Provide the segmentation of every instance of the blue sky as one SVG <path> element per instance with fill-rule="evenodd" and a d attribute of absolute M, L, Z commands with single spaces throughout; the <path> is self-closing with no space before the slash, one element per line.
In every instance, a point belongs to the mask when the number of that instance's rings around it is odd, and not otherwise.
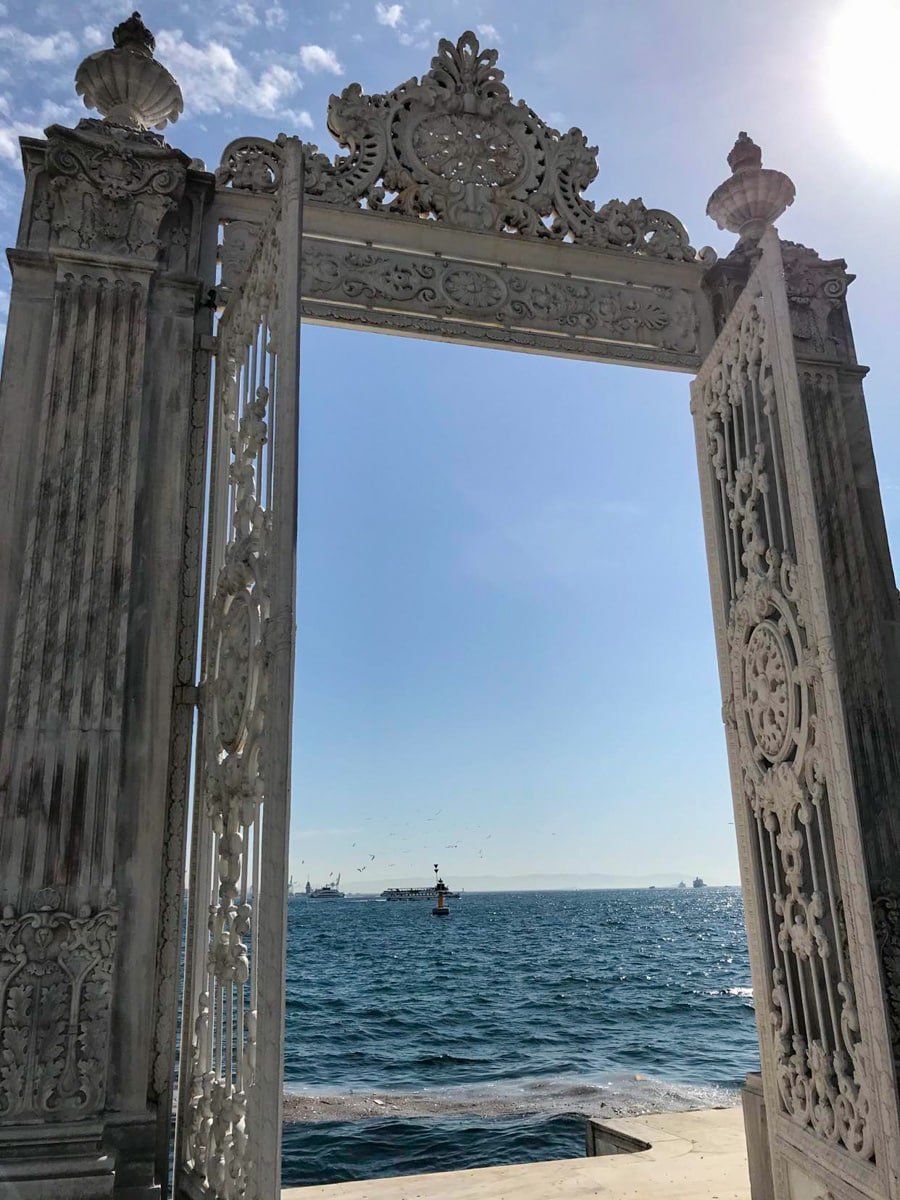
<path fill-rule="evenodd" d="M 292 870 L 317 882 L 338 869 L 353 888 L 369 879 L 425 875 L 436 857 L 453 876 L 535 872 L 696 872 L 721 883 L 737 879 L 686 377 L 308 327 L 303 335 L 300 587 Z M 900 97 L 893 60 L 900 23 L 897 2 L 684 0 L 555 5 L 464 0 L 287 4 L 269 0 L 208 0 L 204 5 L 147 1 L 141 11 L 185 93 L 185 115 L 167 133 L 169 141 L 214 167 L 226 142 L 240 134 L 296 133 L 332 151 L 324 119 L 329 94 L 353 81 L 380 92 L 426 70 L 438 38 L 473 28 L 498 48 L 511 90 L 556 126 L 579 125 L 601 150 L 595 199 L 639 196 L 683 219 L 695 245 L 732 246 L 704 215 L 707 196 L 728 172 L 724 158 L 740 128 L 763 146 L 765 163 L 790 173 L 798 199 L 779 224 L 782 235 L 846 260 L 859 277 L 850 292 L 859 359 L 872 367 L 867 393 L 887 515 L 895 548 L 900 537 L 900 428 L 895 397 L 900 361 L 896 330 L 900 173 L 894 123 Z M 70 82 L 81 56 L 103 44 L 128 5 L 6 2 L 0 9 L 0 235 L 14 240 L 21 184 L 16 136 L 84 115 Z"/>

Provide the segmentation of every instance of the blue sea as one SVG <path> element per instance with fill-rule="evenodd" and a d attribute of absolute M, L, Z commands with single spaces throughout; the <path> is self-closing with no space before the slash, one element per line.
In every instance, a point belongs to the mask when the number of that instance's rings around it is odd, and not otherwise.
<path fill-rule="evenodd" d="M 286 1007 L 284 1185 L 310 1184 L 583 1155 L 585 1117 L 734 1104 L 746 1071 L 758 1068 L 758 1051 L 740 891 L 735 888 L 465 894 L 451 904 L 450 918 L 434 919 L 429 902 L 387 903 L 377 899 L 289 903 Z"/>

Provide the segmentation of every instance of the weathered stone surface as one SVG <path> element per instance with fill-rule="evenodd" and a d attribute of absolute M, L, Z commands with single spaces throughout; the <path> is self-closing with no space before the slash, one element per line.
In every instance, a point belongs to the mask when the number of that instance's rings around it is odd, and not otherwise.
<path fill-rule="evenodd" d="M 196 629 L 195 586 L 200 523 L 196 510 L 189 540 L 188 455 L 202 476 L 205 397 L 198 401 L 192 384 L 198 330 L 209 318 L 205 309 L 198 318 L 200 222 L 212 184 L 157 136 L 85 120 L 77 130 L 50 128 L 47 142 L 25 142 L 26 194 L 18 246 L 10 255 L 14 282 L 0 397 L 0 488 L 9 506 L 0 546 L 0 703 L 5 710 L 0 759 L 0 1176 L 15 1180 L 16 1194 L 67 1194 L 60 1179 L 68 1174 L 78 1197 L 110 1195 L 112 1170 L 139 1195 L 156 1196 L 157 1150 L 155 1100 L 171 1106 L 172 1041 L 151 1070 L 155 1013 L 172 1023 L 176 1000 L 175 969 L 156 982 L 157 934 L 161 906 L 177 926 L 183 881 L 161 877 L 166 836 L 183 848 L 183 828 L 166 828 L 167 780 L 184 778 L 190 746 L 174 732 L 176 677 Z M 33 1152 L 35 1120 L 54 1126 L 38 1159 Z"/>

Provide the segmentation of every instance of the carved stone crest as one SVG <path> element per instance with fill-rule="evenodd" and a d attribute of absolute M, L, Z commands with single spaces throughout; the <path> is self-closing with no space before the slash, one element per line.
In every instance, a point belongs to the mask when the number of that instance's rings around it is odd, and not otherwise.
<path fill-rule="evenodd" d="M 792 328 L 798 355 L 802 357 L 848 358 L 855 362 L 845 303 L 848 287 L 855 277 L 846 270 L 846 263 L 843 259 L 823 260 L 816 251 L 796 243 L 782 241 L 786 286 L 790 308 Z"/>
<path fill-rule="evenodd" d="M 168 213 L 176 211 L 186 183 L 188 158 L 156 142 L 146 143 L 146 134 L 129 135 L 126 131 L 97 130 L 86 121 L 76 132 L 57 126 L 50 128 L 45 173 L 39 182 L 30 240 L 33 244 L 132 256 L 152 262 L 159 258 L 161 225 Z"/>
<path fill-rule="evenodd" d="M 473 33 L 467 32 L 455 43 L 441 39 L 429 72 L 420 79 L 412 78 L 388 93 L 368 96 L 357 83 L 329 99 L 328 128 L 348 153 L 331 161 L 314 146 L 307 147 L 304 189 L 313 200 L 410 216 L 427 216 L 461 229 L 567 240 L 602 249 L 694 262 L 696 255 L 680 222 L 667 211 L 647 208 L 640 199 L 610 201 L 598 209 L 581 194 L 598 175 L 596 151 L 577 127 L 563 134 L 549 126 L 523 102 L 512 101 L 495 49 L 482 49 Z M 223 162 L 223 169 L 234 177 L 234 167 Z"/>

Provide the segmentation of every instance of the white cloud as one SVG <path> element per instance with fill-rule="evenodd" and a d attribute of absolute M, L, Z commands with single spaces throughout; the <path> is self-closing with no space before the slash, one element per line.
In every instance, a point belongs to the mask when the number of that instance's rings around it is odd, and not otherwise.
<path fill-rule="evenodd" d="M 53 62 L 76 53 L 78 49 L 78 43 L 70 33 L 63 31 L 42 37 L 29 34 L 13 26 L 0 26 L 0 45 L 9 47 L 12 54 L 31 62 Z"/>
<path fill-rule="evenodd" d="M 256 105 L 264 112 L 276 112 L 280 108 L 282 100 L 296 91 L 300 85 L 296 75 L 288 69 L 274 63 L 263 72 L 255 89 L 255 95 Z"/>
<path fill-rule="evenodd" d="M 44 101 L 40 113 L 29 110 L 29 121 L 20 117 L 13 119 L 10 114 L 16 110 L 6 95 L 0 95 L 0 162 L 16 168 L 21 167 L 20 137 L 43 137 L 44 127 L 55 122 L 72 123 L 72 110 L 77 105 L 69 106 L 58 105 L 50 101 Z M 0 212 L 9 209 L 8 199 L 0 184 Z"/>
<path fill-rule="evenodd" d="M 84 28 L 82 32 L 82 39 L 86 47 L 90 49 L 97 49 L 105 45 L 110 39 L 98 26 L 90 25 Z"/>
<path fill-rule="evenodd" d="M 60 104 L 51 100 L 43 100 L 38 118 L 41 126 L 45 127 L 54 124 L 72 125 L 84 115 L 84 106 L 80 100 L 74 99 L 64 104 Z"/>
<path fill-rule="evenodd" d="M 283 118 L 293 123 L 293 125 L 310 130 L 314 128 L 314 123 L 310 114 L 307 110 L 296 110 L 286 109 L 280 114 Z"/>
<path fill-rule="evenodd" d="M 265 11 L 264 17 L 266 28 L 270 30 L 278 29 L 282 29 L 286 27 L 288 18 L 285 10 L 279 3 L 275 3 Z"/>
<path fill-rule="evenodd" d="M 236 22 L 248 28 L 259 24 L 259 19 L 253 6 L 248 0 L 239 0 L 229 12 L 229 17 Z"/>
<path fill-rule="evenodd" d="M 337 59 L 334 51 L 313 44 L 301 46 L 299 53 L 300 59 L 304 68 L 312 73 L 316 73 L 320 71 L 328 71 L 336 75 L 343 74 L 343 68 Z"/>
<path fill-rule="evenodd" d="M 230 48 L 212 39 L 201 46 L 190 43 L 179 30 L 162 30 L 157 36 L 157 54 L 180 82 L 185 96 L 185 111 L 190 115 L 214 113 L 233 107 L 268 116 L 286 116 L 292 112 L 283 103 L 303 86 L 299 77 L 285 67 L 275 64 L 266 68 L 257 79 L 235 59 Z"/>
<path fill-rule="evenodd" d="M 403 6 L 398 3 L 387 5 L 378 0 L 375 6 L 376 19 L 378 23 L 396 29 L 403 20 Z"/>
<path fill-rule="evenodd" d="M 498 42 L 500 41 L 500 36 L 496 28 L 490 24 L 480 24 L 476 26 L 476 32 L 482 37 Z"/>
<path fill-rule="evenodd" d="M 15 168 L 21 168 L 21 153 L 19 145 L 19 138 L 24 136 L 39 138 L 43 137 L 43 129 L 37 125 L 19 121 L 11 122 L 5 114 L 0 117 L 0 161 Z"/>

